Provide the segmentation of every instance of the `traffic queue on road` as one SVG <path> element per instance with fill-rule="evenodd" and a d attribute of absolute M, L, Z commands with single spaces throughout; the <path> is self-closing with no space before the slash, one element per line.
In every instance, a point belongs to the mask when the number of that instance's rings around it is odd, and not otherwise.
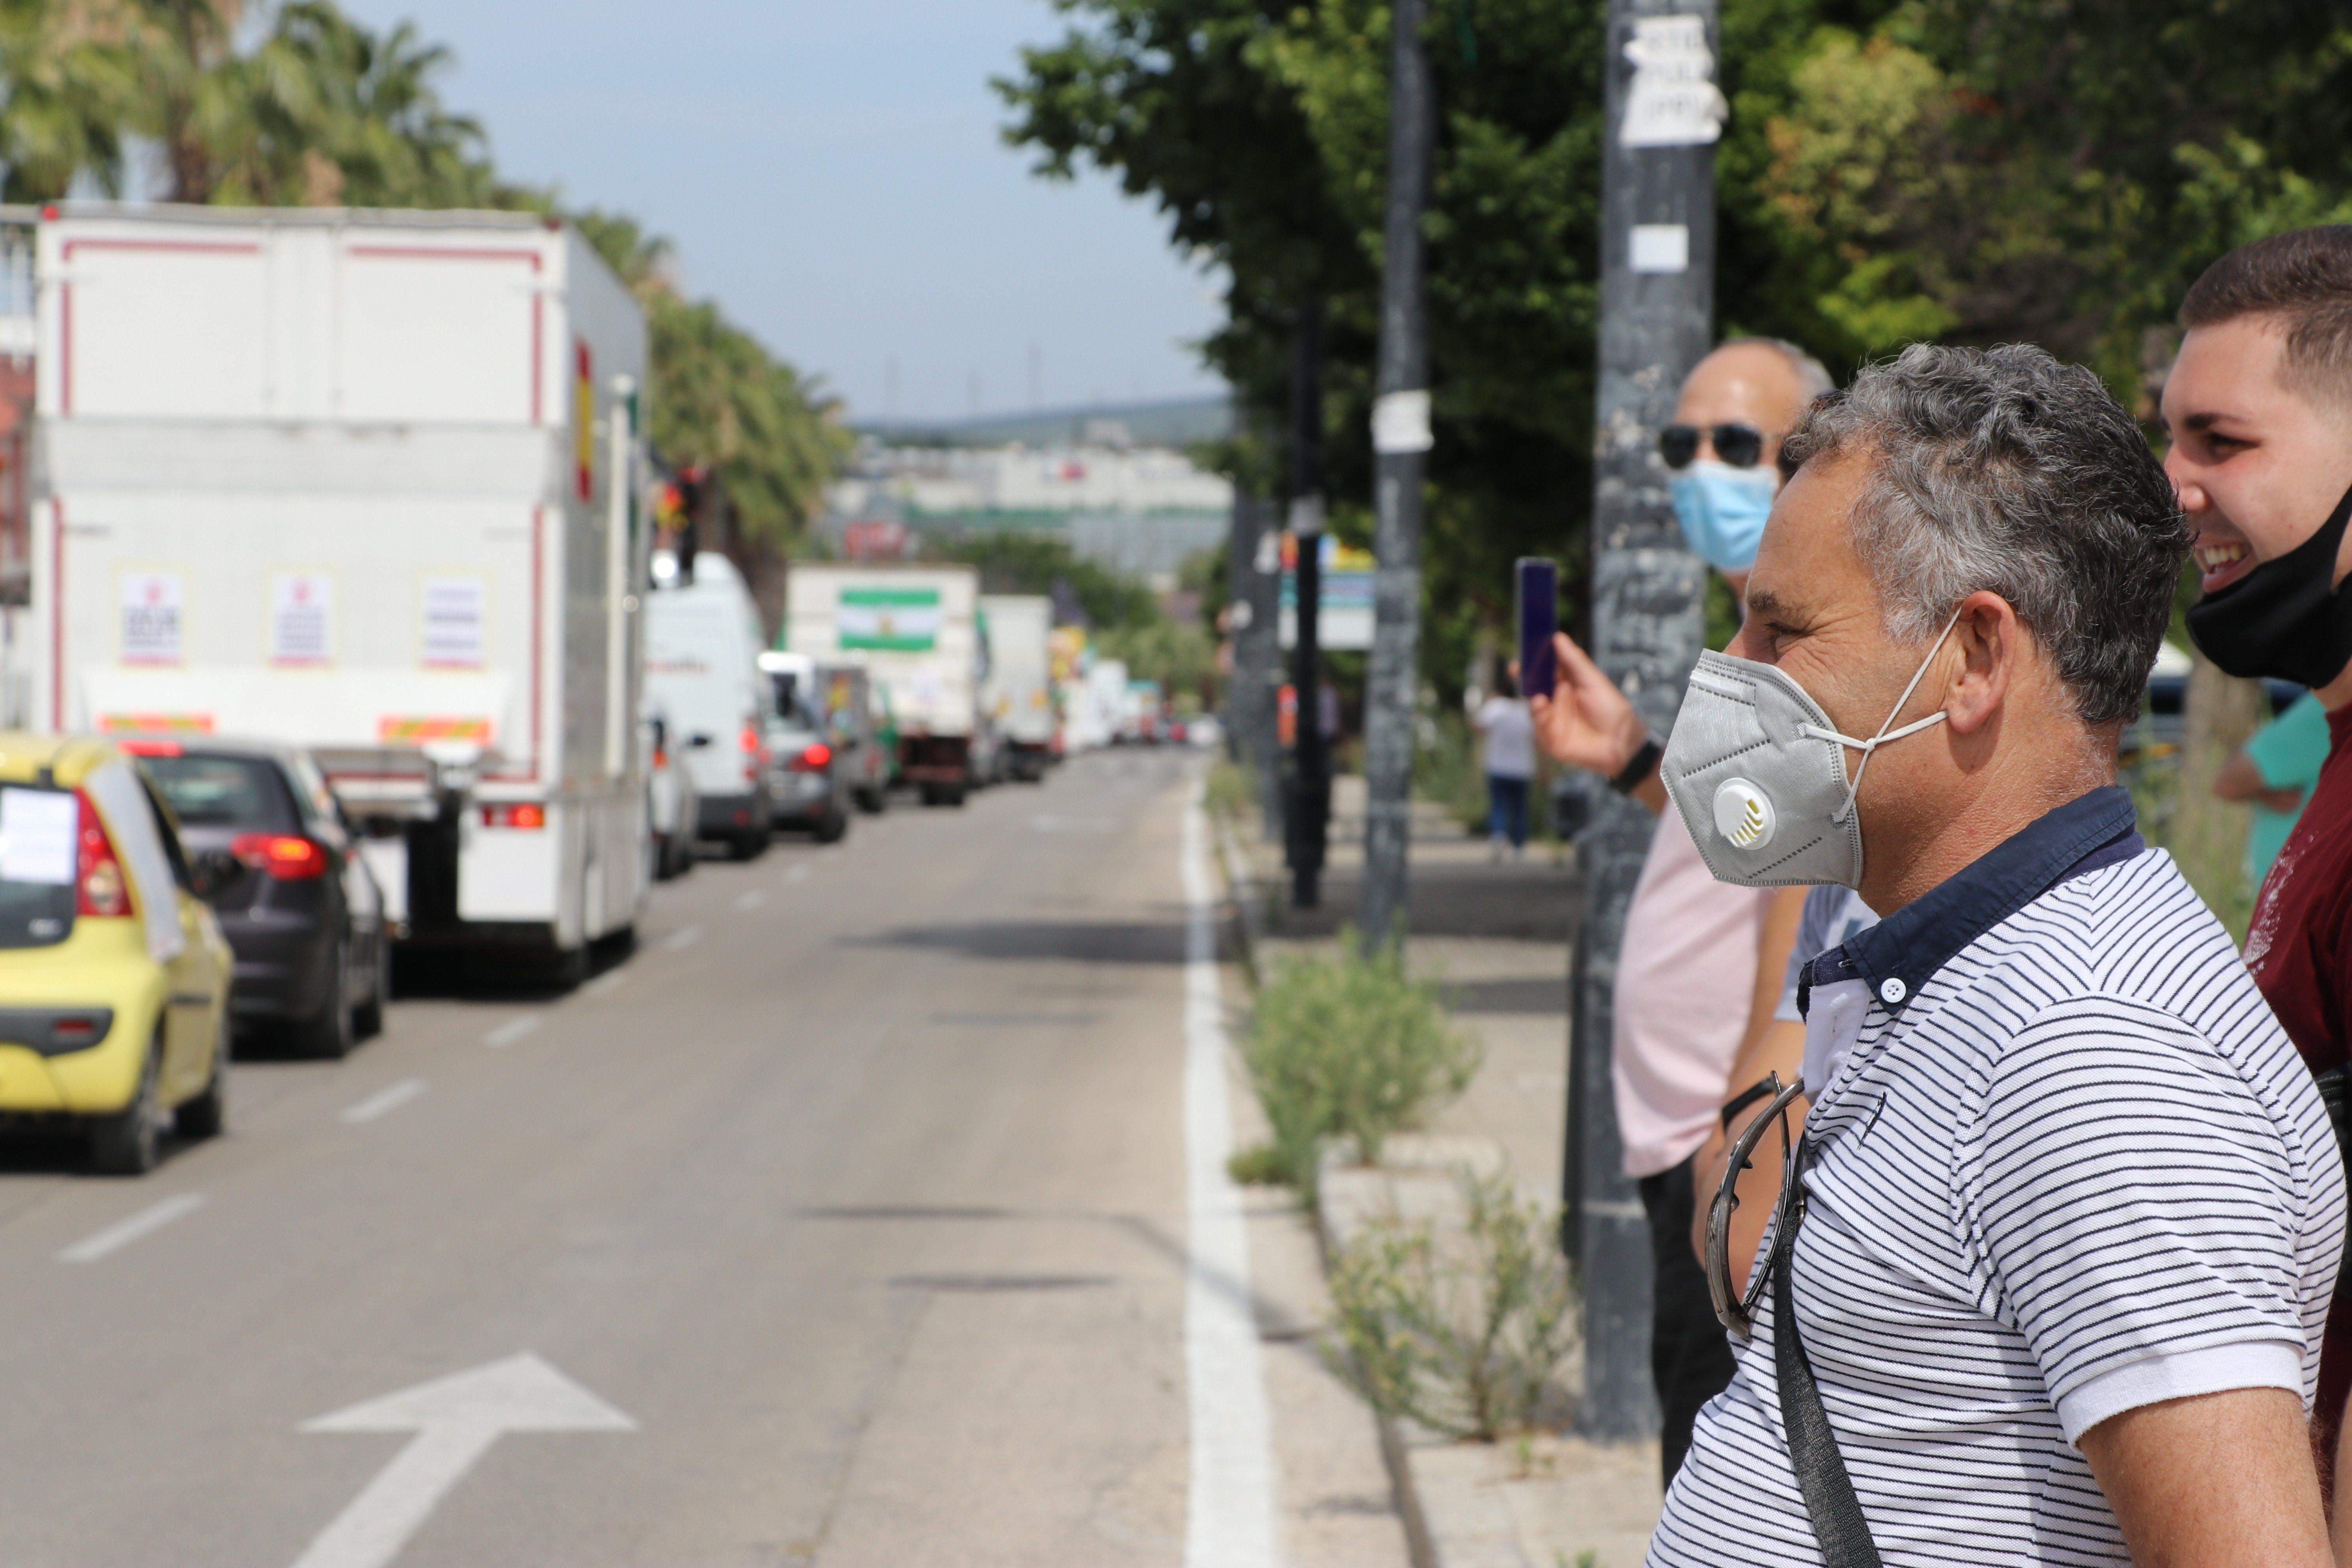
<path fill-rule="evenodd" d="M 233 1035 L 336 1058 L 383 1026 L 398 957 L 563 986 L 585 977 L 593 953 L 626 951 L 654 883 L 687 872 L 703 849 L 751 859 L 782 829 L 835 843 L 903 786 L 940 808 L 1003 778 L 1035 779 L 1064 752 L 1139 735 L 1125 668 L 1090 656 L 1044 595 L 989 595 L 969 564 L 801 560 L 787 564 L 772 631 L 738 563 L 663 504 L 677 488 L 648 443 L 647 330 L 637 302 L 575 228 L 531 215 L 65 205 L 42 209 L 34 229 L 33 480 L 18 516 L 29 584 L 0 634 L 0 1120 L 70 1124 L 104 1170 L 147 1170 L 166 1131 L 216 1131 Z"/>

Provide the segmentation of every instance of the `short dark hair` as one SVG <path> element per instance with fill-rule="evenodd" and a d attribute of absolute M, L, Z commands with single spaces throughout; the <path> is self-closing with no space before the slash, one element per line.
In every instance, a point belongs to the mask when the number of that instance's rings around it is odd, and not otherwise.
<path fill-rule="evenodd" d="M 1781 449 L 1796 464 L 1854 454 L 1870 463 L 1869 478 L 1853 515 L 1853 543 L 1879 590 L 1888 633 L 1909 643 L 1932 637 L 1969 594 L 1988 590 L 2003 597 L 2047 652 L 2086 726 L 2121 725 L 2134 717 L 2170 615 L 2189 535 L 2171 485 L 2138 427 L 2092 372 L 2025 344 L 1983 350 L 1916 344 L 1895 360 L 1863 369 L 1849 387 L 1818 398 Z"/>
<path fill-rule="evenodd" d="M 2178 318 L 2184 330 L 2213 325 L 2250 315 L 2270 316 L 2280 321 L 2286 338 L 2281 379 L 2294 390 L 2352 404 L 2352 225 L 2327 225 L 2279 234 L 2239 247 L 2209 266 L 2186 294 Z"/>

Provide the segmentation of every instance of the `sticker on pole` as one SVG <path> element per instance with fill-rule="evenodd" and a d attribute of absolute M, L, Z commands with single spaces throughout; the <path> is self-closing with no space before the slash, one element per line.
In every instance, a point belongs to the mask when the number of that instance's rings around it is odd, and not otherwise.
<path fill-rule="evenodd" d="M 1704 18 L 1693 14 L 1636 19 L 1625 53 L 1635 68 L 1623 113 L 1619 141 L 1626 148 L 1660 147 L 1710 144 L 1718 140 L 1728 105 L 1714 82 L 1714 59 L 1707 46 Z"/>
<path fill-rule="evenodd" d="M 1381 455 L 1426 453 L 1433 445 L 1431 423 L 1431 395 L 1426 389 L 1389 393 L 1377 398 L 1373 406 L 1371 423 L 1374 450 Z"/>

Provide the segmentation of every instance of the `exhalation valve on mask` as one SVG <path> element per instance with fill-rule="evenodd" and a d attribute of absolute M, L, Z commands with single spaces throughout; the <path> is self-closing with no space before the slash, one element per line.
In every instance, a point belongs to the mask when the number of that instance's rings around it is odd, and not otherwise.
<path fill-rule="evenodd" d="M 1661 779 L 1711 873 L 1719 881 L 1754 887 L 1834 884 L 1858 889 L 1864 861 L 1855 799 L 1870 758 L 1878 748 L 1945 721 L 1941 709 L 1900 727 L 1895 724 L 1959 616 L 1956 609 L 1875 734 L 1865 740 L 1843 735 L 1799 682 L 1779 668 L 1711 651 L 1702 652 L 1662 761 Z M 1850 779 L 1844 760 L 1848 749 L 1863 753 Z"/>

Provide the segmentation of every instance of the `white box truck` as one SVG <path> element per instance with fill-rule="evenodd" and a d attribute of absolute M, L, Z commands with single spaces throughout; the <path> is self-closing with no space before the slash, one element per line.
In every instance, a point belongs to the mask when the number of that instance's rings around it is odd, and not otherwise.
<path fill-rule="evenodd" d="M 637 718 L 643 657 L 637 623 L 646 555 L 635 498 L 643 468 L 634 396 L 646 370 L 646 326 L 629 293 L 575 232 L 549 219 L 508 214 L 241 210 L 68 205 L 37 226 L 37 470 L 32 579 L 34 720 L 58 730 L 220 732 L 314 747 L 368 830 L 364 849 L 406 942 L 537 952 L 577 972 L 588 942 L 634 924 L 649 879 L 646 786 Z"/>
<path fill-rule="evenodd" d="M 982 595 L 979 602 L 989 652 L 982 700 L 1012 775 L 1026 782 L 1041 782 L 1052 759 L 1057 724 L 1051 678 L 1052 600 L 1046 596 Z"/>
<path fill-rule="evenodd" d="M 862 665 L 887 691 L 899 738 L 902 777 L 919 786 L 926 804 L 959 805 L 975 785 L 975 742 L 982 719 L 979 690 L 983 656 L 976 622 L 979 573 L 970 566 L 794 563 L 787 575 L 785 647 L 824 662 Z"/>

